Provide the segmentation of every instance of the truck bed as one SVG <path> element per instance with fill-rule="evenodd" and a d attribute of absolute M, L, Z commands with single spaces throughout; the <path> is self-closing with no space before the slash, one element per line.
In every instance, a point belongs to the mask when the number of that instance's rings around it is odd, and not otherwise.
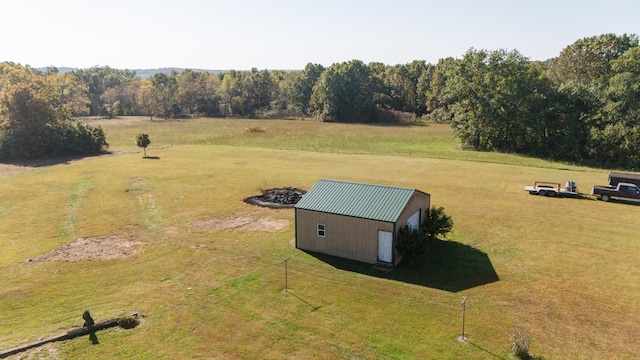
<path fill-rule="evenodd" d="M 603 191 L 608 192 L 615 191 L 618 189 L 614 186 L 600 185 L 595 185 L 593 186 L 592 195 L 595 191 L 596 193 L 599 191 Z"/>

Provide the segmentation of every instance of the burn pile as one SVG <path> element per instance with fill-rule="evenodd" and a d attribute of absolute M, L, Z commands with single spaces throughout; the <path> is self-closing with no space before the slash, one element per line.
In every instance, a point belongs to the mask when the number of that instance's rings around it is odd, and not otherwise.
<path fill-rule="evenodd" d="M 293 187 L 286 187 L 284 188 L 277 188 L 265 190 L 262 190 L 262 195 L 253 196 L 243 200 L 250 204 L 260 206 L 274 208 L 290 208 L 295 206 L 295 205 L 307 191 Z"/>

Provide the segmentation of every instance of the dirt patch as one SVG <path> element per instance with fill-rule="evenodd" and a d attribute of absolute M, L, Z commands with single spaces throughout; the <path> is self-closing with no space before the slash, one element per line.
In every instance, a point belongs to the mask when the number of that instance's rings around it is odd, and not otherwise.
<path fill-rule="evenodd" d="M 42 359 L 53 360 L 59 359 L 58 352 L 57 348 L 52 344 L 46 344 L 42 346 L 35 349 L 29 350 L 23 353 L 17 354 L 8 358 L 12 359 L 29 360 L 38 360 Z"/>
<path fill-rule="evenodd" d="M 302 197 L 307 191 L 293 187 L 286 187 L 284 188 L 275 188 L 266 190 L 262 190 L 262 195 L 257 195 L 243 199 L 247 203 L 263 207 L 276 208 L 292 208 Z"/>
<path fill-rule="evenodd" d="M 2 163 L 1 165 L 0 163 L 0 177 L 4 177 L 14 175 L 23 172 L 33 170 L 36 168 L 26 166 L 9 164 Z"/>
<path fill-rule="evenodd" d="M 283 230 L 289 227 L 289 221 L 285 220 L 275 219 L 260 219 L 247 224 L 244 228 L 248 230 L 274 232 L 278 231 Z"/>
<path fill-rule="evenodd" d="M 85 238 L 79 238 L 75 241 L 51 252 L 29 260 L 29 262 L 71 261 L 102 260 L 122 259 L 137 253 L 143 242 L 129 240 L 118 236 L 113 235 L 111 236 Z"/>
<path fill-rule="evenodd" d="M 259 231 L 274 232 L 283 230 L 289 227 L 289 221 L 280 219 L 255 219 L 248 217 L 240 217 L 236 218 L 225 218 L 205 220 L 194 223 L 194 227 L 201 229 L 217 232 L 217 231 L 234 230 L 241 230 L 239 229 L 254 231 Z"/>

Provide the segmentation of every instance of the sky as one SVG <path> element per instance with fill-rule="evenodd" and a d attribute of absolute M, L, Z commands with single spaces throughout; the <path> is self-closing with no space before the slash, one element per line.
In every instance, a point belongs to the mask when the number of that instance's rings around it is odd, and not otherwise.
<path fill-rule="evenodd" d="M 517 0 L 395 0 L 391 1 L 371 0 L 225 0 L 108 0 L 0 0 L 0 61 L 9 61 L 38 68 L 48 66 L 82 68 L 105 66 L 120 69 L 152 69 L 169 67 L 214 70 L 248 70 L 252 68 L 272 70 L 302 70 L 308 62 L 326 66 L 356 59 L 366 63 L 379 62 L 387 65 L 404 64 L 420 59 L 433 64 L 446 57 L 461 58 L 468 49 L 499 50 L 516 50 L 531 60 L 544 60 L 558 56 L 563 49 L 580 39 L 605 34 L 640 34 L 640 0 L 539 0 L 535 1 Z"/>

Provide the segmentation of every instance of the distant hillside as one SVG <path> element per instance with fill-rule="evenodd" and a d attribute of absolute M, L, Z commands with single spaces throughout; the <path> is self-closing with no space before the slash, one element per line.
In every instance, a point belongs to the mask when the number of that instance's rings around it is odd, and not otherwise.
<path fill-rule="evenodd" d="M 187 69 L 183 68 L 161 68 L 159 69 L 136 69 L 132 70 L 135 71 L 137 76 L 142 79 L 146 79 L 151 77 L 157 73 L 163 73 L 169 75 L 172 71 L 181 72 Z M 217 74 L 222 73 L 228 70 L 218 70 L 196 69 L 190 69 L 197 72 L 205 72 L 213 74 Z M 79 70 L 78 68 L 64 67 L 56 67 L 59 73 L 63 74 L 72 71 Z M 45 67 L 43 68 L 38 68 L 36 69 L 45 72 L 49 69 Z"/>

